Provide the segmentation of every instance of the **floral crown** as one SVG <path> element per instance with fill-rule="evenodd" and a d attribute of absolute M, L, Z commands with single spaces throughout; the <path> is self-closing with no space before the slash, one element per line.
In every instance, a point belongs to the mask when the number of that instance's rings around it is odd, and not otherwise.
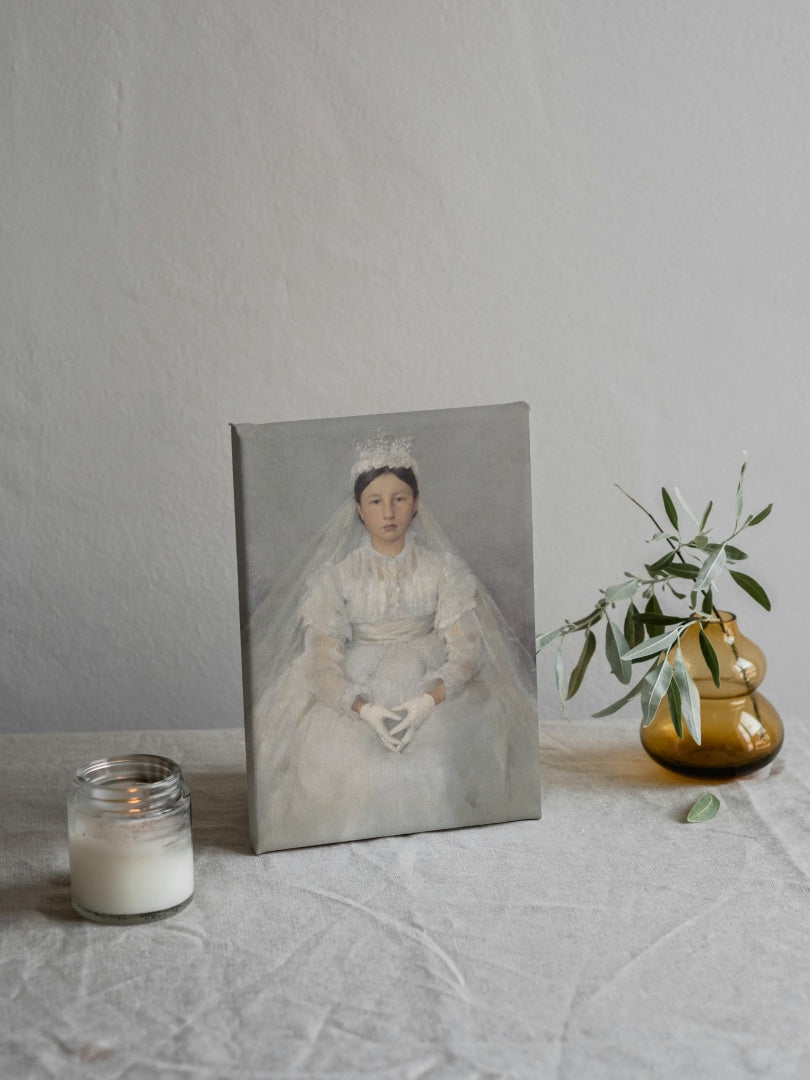
<path fill-rule="evenodd" d="M 361 443 L 355 443 L 356 458 L 351 470 L 351 477 L 353 481 L 366 472 L 380 468 L 410 468 L 416 476 L 418 471 L 416 462 L 411 453 L 412 437 L 406 436 L 390 439 L 379 426 L 376 435 L 368 441 Z"/>

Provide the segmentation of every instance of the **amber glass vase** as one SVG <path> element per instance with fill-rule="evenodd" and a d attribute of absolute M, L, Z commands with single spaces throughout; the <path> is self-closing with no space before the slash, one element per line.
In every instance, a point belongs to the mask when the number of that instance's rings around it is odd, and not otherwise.
<path fill-rule="evenodd" d="M 685 775 L 721 778 L 737 776 L 759 769 L 772 760 L 780 750 L 783 740 L 783 727 L 779 716 L 769 701 L 757 691 L 766 671 L 765 656 L 758 646 L 739 632 L 734 614 L 719 611 L 717 620 L 702 624 L 719 661 L 720 686 L 716 686 L 700 649 L 698 623 L 688 628 L 681 637 L 681 649 L 684 661 L 698 689 L 701 708 L 701 745 L 696 744 L 684 725 L 683 736 L 678 736 L 672 723 L 666 696 L 649 726 L 641 728 L 641 741 L 648 754 L 661 765 Z"/>

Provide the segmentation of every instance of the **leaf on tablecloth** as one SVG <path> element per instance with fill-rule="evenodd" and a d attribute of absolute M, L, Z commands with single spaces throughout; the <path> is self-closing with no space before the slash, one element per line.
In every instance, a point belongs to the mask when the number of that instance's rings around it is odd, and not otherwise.
<path fill-rule="evenodd" d="M 692 823 L 699 823 L 712 819 L 717 813 L 720 807 L 719 799 L 712 793 L 706 792 L 697 800 L 691 808 L 687 816 L 687 822 Z"/>

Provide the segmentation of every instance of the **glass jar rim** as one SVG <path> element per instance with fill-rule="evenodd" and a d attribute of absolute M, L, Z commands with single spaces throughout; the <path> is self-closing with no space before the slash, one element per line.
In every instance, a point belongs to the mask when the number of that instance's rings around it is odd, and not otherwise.
<path fill-rule="evenodd" d="M 74 777 L 74 787 L 101 809 L 129 812 L 135 809 L 156 811 L 173 806 L 181 798 L 188 794 L 179 764 L 169 758 L 158 755 L 137 753 L 96 759 L 76 770 Z"/>

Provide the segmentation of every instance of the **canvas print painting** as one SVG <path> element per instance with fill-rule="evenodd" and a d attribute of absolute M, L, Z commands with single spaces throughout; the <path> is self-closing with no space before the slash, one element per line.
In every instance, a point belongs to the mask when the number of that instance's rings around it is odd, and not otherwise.
<path fill-rule="evenodd" d="M 528 405 L 517 404 L 232 427 L 251 842 L 256 852 L 540 817 L 540 774 L 534 653 L 533 582 Z"/>

